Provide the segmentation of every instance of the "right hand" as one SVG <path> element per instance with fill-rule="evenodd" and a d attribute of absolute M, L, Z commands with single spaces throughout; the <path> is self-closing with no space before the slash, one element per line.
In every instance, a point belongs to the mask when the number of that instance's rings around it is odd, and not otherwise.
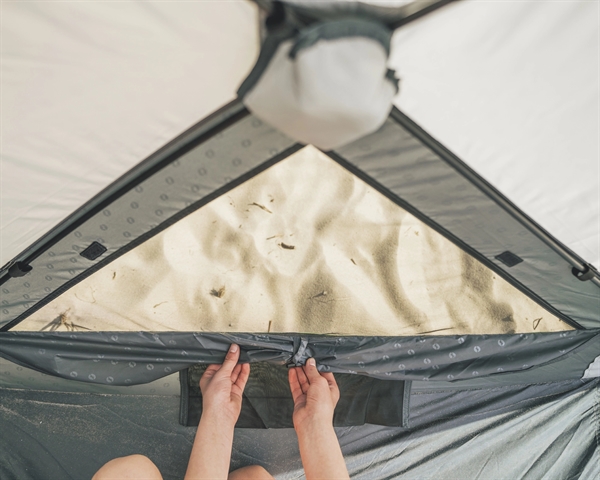
<path fill-rule="evenodd" d="M 296 430 L 313 422 L 332 425 L 335 407 L 340 397 L 339 389 L 332 373 L 320 373 L 317 369 L 315 360 L 311 357 L 303 367 L 290 368 L 288 373 L 291 392 L 294 402 L 293 424 Z"/>

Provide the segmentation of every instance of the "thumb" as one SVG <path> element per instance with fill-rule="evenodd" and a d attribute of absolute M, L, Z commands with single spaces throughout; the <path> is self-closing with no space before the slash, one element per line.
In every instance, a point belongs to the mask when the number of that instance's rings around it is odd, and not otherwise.
<path fill-rule="evenodd" d="M 232 344 L 229 349 L 224 360 L 220 370 L 221 370 L 227 375 L 231 375 L 231 374 L 239 359 L 240 353 L 238 345 Z"/>
<path fill-rule="evenodd" d="M 316 367 L 316 362 L 314 358 L 309 358 L 304 367 L 304 371 L 310 383 L 314 382 L 321 378 L 321 376 Z"/>

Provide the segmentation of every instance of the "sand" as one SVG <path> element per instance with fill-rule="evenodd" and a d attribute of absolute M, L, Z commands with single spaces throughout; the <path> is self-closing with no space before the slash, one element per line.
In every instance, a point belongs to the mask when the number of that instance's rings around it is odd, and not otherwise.
<path fill-rule="evenodd" d="M 391 335 L 547 332 L 572 329 L 471 257 L 314 148 L 309 146 L 192 214 L 100 270 L 22 322 L 14 330 L 68 329 L 155 331 L 286 332 L 357 335 Z"/>

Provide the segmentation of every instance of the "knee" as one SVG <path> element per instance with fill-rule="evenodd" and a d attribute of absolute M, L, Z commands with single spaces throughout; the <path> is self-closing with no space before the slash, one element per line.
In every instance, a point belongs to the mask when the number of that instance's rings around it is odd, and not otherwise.
<path fill-rule="evenodd" d="M 162 480 L 162 477 L 158 469 L 152 461 L 144 455 L 135 454 L 128 456 L 114 459 L 105 464 L 94 476 L 91 480 L 114 480 L 118 479 L 129 480 L 139 479 L 150 480 Z"/>
<path fill-rule="evenodd" d="M 252 465 L 234 471 L 229 474 L 228 480 L 275 480 L 262 466 L 256 465 Z"/>

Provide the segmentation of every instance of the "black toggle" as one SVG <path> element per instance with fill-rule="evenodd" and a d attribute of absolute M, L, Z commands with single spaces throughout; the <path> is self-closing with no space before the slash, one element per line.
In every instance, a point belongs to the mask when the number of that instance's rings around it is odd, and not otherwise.
<path fill-rule="evenodd" d="M 504 264 L 509 267 L 512 267 L 522 262 L 524 260 L 515 254 L 509 251 L 505 251 L 505 252 L 495 256 L 495 258 Z"/>
<path fill-rule="evenodd" d="M 94 260 L 100 256 L 107 251 L 107 248 L 98 242 L 94 241 L 85 249 L 79 254 L 85 258 L 90 260 Z"/>
<path fill-rule="evenodd" d="M 15 262 L 9 267 L 8 272 L 9 276 L 14 278 L 15 277 L 21 277 L 25 275 L 31 271 L 33 267 L 32 267 L 24 262 Z"/>
<path fill-rule="evenodd" d="M 583 269 L 585 270 L 581 271 L 573 266 L 572 271 L 573 275 L 581 281 L 586 281 L 592 279 L 598 273 L 594 266 L 590 264 L 585 264 Z"/>

